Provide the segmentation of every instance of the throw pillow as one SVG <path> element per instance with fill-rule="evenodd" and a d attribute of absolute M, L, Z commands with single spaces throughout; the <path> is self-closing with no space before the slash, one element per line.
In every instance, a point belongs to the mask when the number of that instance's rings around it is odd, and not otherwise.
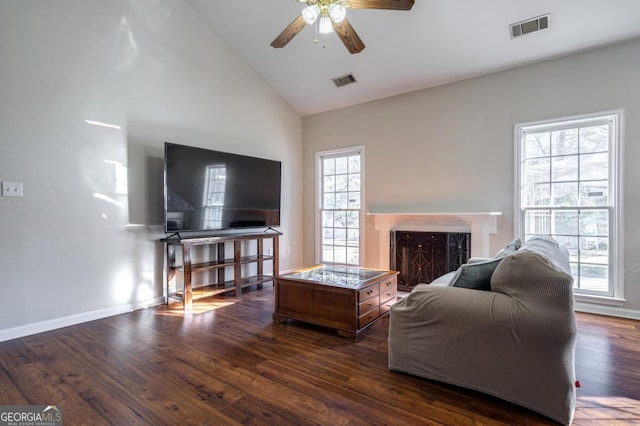
<path fill-rule="evenodd" d="M 498 258 L 483 262 L 462 265 L 456 272 L 449 286 L 491 291 L 491 277 L 494 271 L 502 259 Z"/>
<path fill-rule="evenodd" d="M 521 239 L 517 238 L 511 242 L 504 248 L 499 251 L 494 257 L 495 258 L 502 258 L 509 254 L 514 252 L 520 249 L 522 245 Z"/>

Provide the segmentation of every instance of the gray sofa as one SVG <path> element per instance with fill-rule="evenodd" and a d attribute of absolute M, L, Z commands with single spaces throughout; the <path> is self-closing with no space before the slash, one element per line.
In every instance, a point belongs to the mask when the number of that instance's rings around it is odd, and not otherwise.
<path fill-rule="evenodd" d="M 514 242 L 493 259 L 464 266 L 437 285 L 418 284 L 409 295 L 391 307 L 388 343 L 389 369 L 476 390 L 531 409 L 563 424 L 571 424 L 574 414 L 576 397 L 574 364 L 576 332 L 571 275 L 567 250 L 550 237 L 536 236 L 521 246 Z M 474 282 L 485 290 L 474 289 Z"/>

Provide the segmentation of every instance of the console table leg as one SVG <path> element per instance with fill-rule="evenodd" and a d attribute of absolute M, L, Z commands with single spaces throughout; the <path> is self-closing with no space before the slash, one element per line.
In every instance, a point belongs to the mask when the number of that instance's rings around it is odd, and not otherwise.
<path fill-rule="evenodd" d="M 184 271 L 183 276 L 184 285 L 183 294 L 183 308 L 185 312 L 191 311 L 192 307 L 192 275 L 191 252 L 189 244 L 182 244 L 183 256 L 183 267 Z"/>

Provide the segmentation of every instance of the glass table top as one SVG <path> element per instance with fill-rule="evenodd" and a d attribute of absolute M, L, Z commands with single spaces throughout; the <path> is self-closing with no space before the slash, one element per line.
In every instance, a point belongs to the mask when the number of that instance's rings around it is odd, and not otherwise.
<path fill-rule="evenodd" d="M 368 280 L 384 275 L 387 271 L 366 269 L 355 267 L 326 265 L 317 268 L 309 269 L 289 274 L 285 278 L 302 280 L 334 285 L 339 285 L 349 287 L 356 287 Z"/>

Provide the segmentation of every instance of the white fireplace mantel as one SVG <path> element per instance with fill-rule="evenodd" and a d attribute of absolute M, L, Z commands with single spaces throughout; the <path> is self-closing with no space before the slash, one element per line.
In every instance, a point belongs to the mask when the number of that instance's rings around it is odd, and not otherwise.
<path fill-rule="evenodd" d="M 434 232 L 471 232 L 471 257 L 490 257 L 490 235 L 497 233 L 497 217 L 503 214 L 499 212 L 462 212 L 430 213 L 382 213 L 370 212 L 366 215 L 374 217 L 374 228 L 378 231 L 380 252 L 379 267 L 387 267 L 389 262 L 390 238 L 390 231 L 396 230 Z"/>

